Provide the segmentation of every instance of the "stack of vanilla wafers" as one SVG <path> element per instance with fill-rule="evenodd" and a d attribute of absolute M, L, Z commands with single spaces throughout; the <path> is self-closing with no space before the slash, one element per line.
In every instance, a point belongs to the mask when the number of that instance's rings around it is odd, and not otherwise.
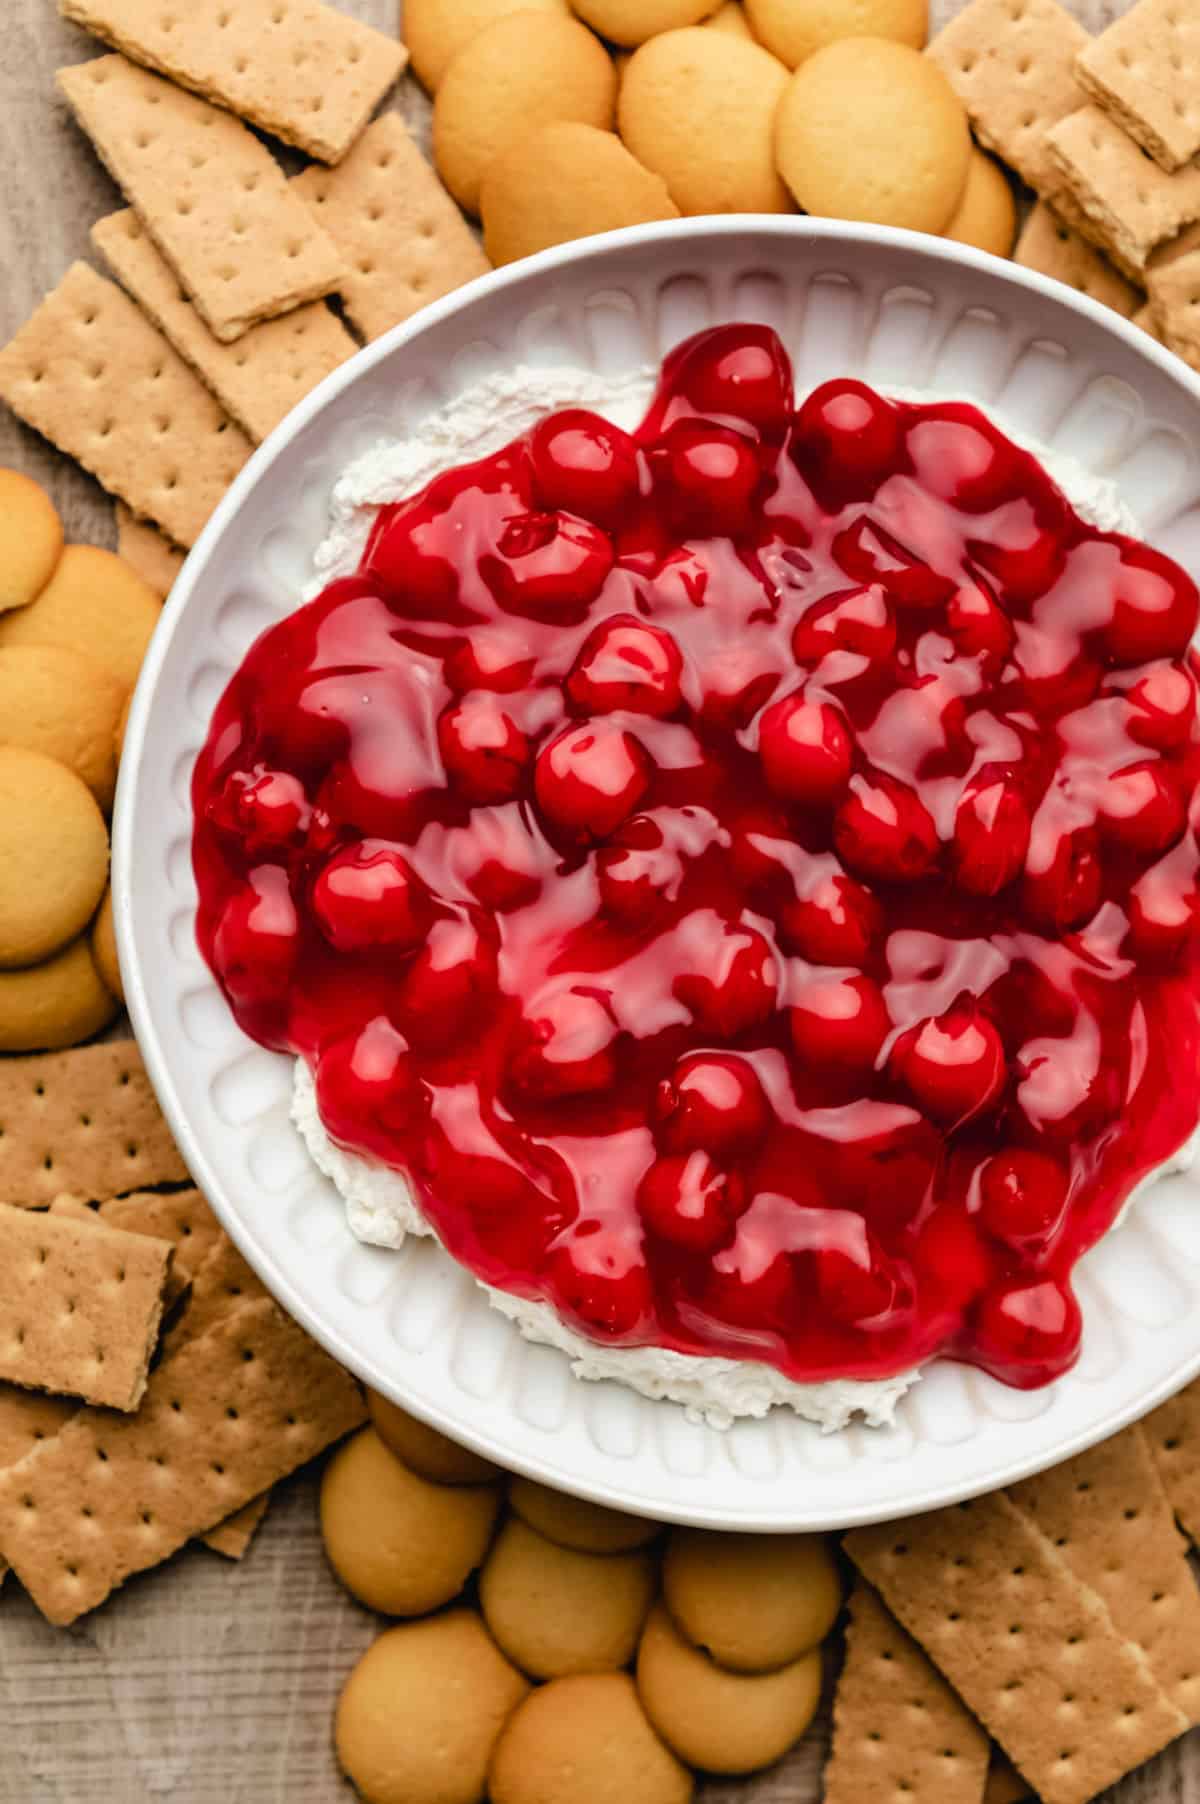
<path fill-rule="evenodd" d="M 316 0 L 197 0 L 174 6 L 141 0 L 61 0 L 61 12 L 113 50 L 58 71 L 60 95 L 129 204 L 95 224 L 91 240 L 99 268 L 77 261 L 0 355 L 0 395 L 23 420 L 88 469 L 118 501 L 119 549 L 161 590 L 253 449 L 308 391 L 358 347 L 490 266 L 462 216 L 394 112 L 370 118 L 408 60 L 403 44 Z M 260 133 L 314 161 L 291 179 Z"/>
<path fill-rule="evenodd" d="M 193 1537 L 234 1560 L 243 1556 L 265 1511 L 270 1487 L 366 1420 L 359 1386 L 277 1308 L 228 1240 L 190 1179 L 156 1104 L 135 1044 L 125 1041 L 0 1062 L 0 1334 L 0 1579 L 10 1568 L 49 1621 L 65 1625 L 94 1608 L 131 1575 L 163 1562 Z"/>
<path fill-rule="evenodd" d="M 1192 0 L 1141 0 L 1106 30 L 1093 38 L 1057 0 L 972 0 L 928 47 L 967 108 L 976 136 L 1032 188 L 1037 200 L 1018 241 L 1014 260 L 1075 287 L 1144 327 L 1195 368 L 1200 368 L 1200 12 Z"/>

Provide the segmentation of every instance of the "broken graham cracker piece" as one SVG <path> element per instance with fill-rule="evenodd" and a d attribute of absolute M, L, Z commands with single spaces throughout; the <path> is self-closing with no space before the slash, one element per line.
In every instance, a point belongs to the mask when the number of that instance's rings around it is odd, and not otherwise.
<path fill-rule="evenodd" d="M 216 338 L 228 343 L 253 325 L 334 291 L 345 273 L 341 256 L 294 193 L 269 151 L 239 120 L 115 54 L 59 70 L 58 83 L 77 119 Z"/>
<path fill-rule="evenodd" d="M 136 517 L 124 502 L 117 501 L 116 509 L 117 553 L 164 601 L 181 569 L 186 555 L 182 549 L 174 545 L 153 525 Z"/>
<path fill-rule="evenodd" d="M 999 1750 L 993 1748 L 984 1794 L 983 1804 L 1019 1804 L 1031 1796 L 1028 1786 Z"/>
<path fill-rule="evenodd" d="M 1086 97 L 1074 78 L 1075 59 L 1090 41 L 1081 24 L 1055 0 L 973 0 L 929 43 L 928 54 L 939 64 L 964 105 L 980 142 L 995 153 L 1041 195 L 1049 194 L 1059 181 L 1044 154 L 1046 131 L 1084 104 Z"/>
<path fill-rule="evenodd" d="M 67 1624 L 97 1606 L 132 1574 L 162 1562 L 190 1538 L 203 1534 L 367 1419 L 361 1388 L 269 1300 L 246 1304 L 204 1335 L 187 1342 L 154 1369 L 139 1413 L 125 1418 L 87 1408 L 18 1465 L 0 1474 L 0 1550 L 40 1610 L 52 1623 Z"/>
<path fill-rule="evenodd" d="M 77 262 L 0 354 L 0 395 L 19 417 L 79 463 L 140 516 L 151 519 L 179 544 L 189 547 L 253 449 L 247 437 L 226 417 L 211 393 L 119 287 Z"/>
<path fill-rule="evenodd" d="M 92 228 L 91 239 L 112 273 L 252 440 L 261 442 L 319 381 L 358 350 L 354 339 L 324 302 L 313 302 L 251 328 L 233 344 L 222 344 L 209 330 L 131 208 L 102 218 Z"/>
<path fill-rule="evenodd" d="M 214 1325 L 247 1301 L 259 1300 L 269 1294 L 229 1237 L 221 1231 L 205 1257 L 194 1272 L 187 1308 L 167 1339 L 167 1351 L 171 1350 L 183 1341 L 207 1332 Z"/>
<path fill-rule="evenodd" d="M 96 1220 L 89 1222 L 0 1205 L 0 1378 L 31 1389 L 79 1397 L 95 1405 L 135 1411 L 145 1391 L 149 1364 L 156 1347 L 172 1253 L 169 1243 L 121 1231 Z"/>
<path fill-rule="evenodd" d="M 1200 1548 L 1200 1382 L 1198 1378 L 1147 1416 L 1141 1425 L 1147 1437 L 1156 1466 L 1177 1520 L 1192 1544 Z"/>
<path fill-rule="evenodd" d="M 1200 1721 L 1200 1597 L 1146 1436 L 1136 1425 L 1056 1467 L 1010 1488 L 1009 1495 L 1054 1545 L 1077 1577 L 1101 1596 L 1118 1631 L 1143 1650 L 1156 1681 L 1193 1724 Z"/>
<path fill-rule="evenodd" d="M 1088 44 L 1077 59 L 1076 78 L 1094 100 L 1168 173 L 1178 169 L 1200 151 L 1200 96 L 1196 80 L 1200 65 L 1200 11 L 1184 0 L 1142 0 Z"/>
<path fill-rule="evenodd" d="M 407 51 L 399 41 L 315 0 L 187 0 L 184 6 L 164 6 L 160 0 L 58 0 L 61 14 L 125 54 L 312 156 L 327 162 L 339 162 L 361 132 L 379 100 L 398 78 L 407 63 Z"/>
<path fill-rule="evenodd" d="M 1200 369 L 1200 251 L 1192 247 L 1183 254 L 1162 253 L 1153 261 L 1147 276 L 1149 303 L 1152 322 L 1148 329 L 1194 369 Z M 1194 228 L 1181 236 L 1189 242 L 1194 233 Z"/>
<path fill-rule="evenodd" d="M 1095 105 L 1087 105 L 1059 122 L 1046 134 L 1045 151 L 1058 176 L 1102 242 L 1125 272 L 1143 272 L 1156 249 L 1174 239 L 1185 226 L 1200 218 L 1200 165 L 1189 164 L 1174 174 L 1167 174 L 1113 121 Z"/>
<path fill-rule="evenodd" d="M 416 311 L 492 268 L 458 208 L 396 114 L 387 114 L 369 126 L 342 164 L 332 170 L 310 166 L 291 185 L 340 248 L 349 267 L 340 289 L 347 315 L 364 338 L 371 341 L 413 315 Z"/>
<path fill-rule="evenodd" d="M 1046 1804 L 1083 1804 L 1156 1753 L 1187 1728 L 1186 1716 L 1156 1683 L 1143 1652 L 1118 1632 L 1101 1597 L 1080 1580 L 1029 1517 L 1001 1493 L 904 1521 L 855 1530 L 843 1539 L 846 1552 Z"/>
<path fill-rule="evenodd" d="M 1039 200 L 1032 209 L 1022 229 L 1013 254 L 1013 261 L 1059 281 L 1130 319 L 1143 302 L 1144 296 L 1103 255 L 1062 220 L 1047 202 Z"/>
<path fill-rule="evenodd" d="M 175 1248 L 174 1267 L 191 1281 L 223 1236 L 223 1230 L 199 1189 L 187 1188 L 170 1192 L 134 1192 L 101 1204 L 99 1212 L 102 1220 L 132 1232 L 151 1235 L 171 1241 Z"/>
<path fill-rule="evenodd" d="M 824 1774 L 823 1804 L 864 1804 L 868 1800 L 906 1793 L 926 1804 L 982 1804 L 989 1760 L 989 1739 L 924 1653 L 894 1619 L 876 1592 L 860 1577 L 850 1598 L 845 1660 L 835 1693 L 832 1751 Z"/>
<path fill-rule="evenodd" d="M 45 1207 L 62 1193 L 103 1202 L 141 1187 L 188 1182 L 188 1175 L 156 1101 L 134 1040 L 107 1042 L 56 1053 L 0 1059 L 0 1198 L 19 1207 Z"/>
<path fill-rule="evenodd" d="M 267 1512 L 270 1500 L 269 1491 L 251 1501 L 215 1527 L 198 1537 L 210 1550 L 230 1560 L 239 1561 L 244 1557 Z"/>

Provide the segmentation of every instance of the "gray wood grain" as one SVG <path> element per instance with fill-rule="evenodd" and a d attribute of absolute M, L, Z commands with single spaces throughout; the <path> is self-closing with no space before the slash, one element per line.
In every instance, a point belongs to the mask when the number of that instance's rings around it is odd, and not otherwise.
<path fill-rule="evenodd" d="M 0 1804 L 292 1804 L 334 1804 L 350 1795 L 337 1773 L 331 1745 L 332 1710 L 340 1683 L 383 1625 L 344 1593 L 323 1562 L 316 1518 L 316 1478 L 307 1472 L 280 1489 L 250 1555 L 236 1568 L 201 1548 L 188 1548 L 165 1567 L 135 1579 L 104 1608 L 68 1632 L 46 1626 L 10 1577 L 0 1594 Z M 0 8 L 0 166 L 5 171 L 0 208 L 0 342 L 5 342 L 75 258 L 88 255 L 88 228 L 119 197 L 54 95 L 54 70 L 93 53 L 90 39 L 59 20 L 52 0 L 4 0 Z M 0 462 L 25 469 L 50 487 L 73 538 L 112 544 L 112 506 L 90 480 L 0 409 Z M 827 1733 L 824 1715 L 785 1765 L 754 1781 L 710 1783 L 701 1788 L 702 1804 L 817 1804 Z M 1192 1736 L 1110 1794 L 1109 1804 L 1200 1804 L 1200 1737 Z M 397 26 L 397 0 L 339 0 L 344 9 L 387 30 Z M 1095 30 L 1122 8 L 1119 0 L 1081 0 L 1075 10 Z M 395 102 L 423 132 L 429 108 L 409 79 Z M 960 0 L 934 0 L 937 23 L 957 9 Z"/>

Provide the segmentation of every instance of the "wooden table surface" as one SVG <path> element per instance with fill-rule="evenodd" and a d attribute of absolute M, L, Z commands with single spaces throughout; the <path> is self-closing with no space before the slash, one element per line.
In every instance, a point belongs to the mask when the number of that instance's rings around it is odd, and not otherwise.
<path fill-rule="evenodd" d="M 334 1699 L 351 1665 L 377 1634 L 382 1622 L 348 1597 L 324 1566 L 317 1529 L 315 1477 L 304 1472 L 278 1491 L 264 1527 L 240 1567 L 196 1546 L 129 1584 L 106 1606 L 66 1632 L 46 1626 L 11 1578 L 0 1593 L 0 1804 L 298 1804 L 332 1804 L 351 1795 L 335 1769 L 330 1735 Z M 4 0 L 0 10 L 0 129 L 4 175 L 0 210 L 0 342 L 5 342 L 75 258 L 88 255 L 88 229 L 120 199 L 53 93 L 54 70 L 93 53 L 90 40 L 58 19 L 53 0 Z M 90 480 L 0 410 L 0 463 L 24 469 L 48 485 L 63 514 L 70 538 L 113 544 L 112 506 Z M 757 1780 L 701 1786 L 702 1804 L 817 1804 L 828 1730 L 823 1718 L 785 1764 Z M 1200 1734 L 1189 1737 L 1109 1795 L 1109 1804 L 1200 1804 Z M 397 26 L 398 0 L 337 0 L 345 10 L 389 31 Z M 429 107 L 409 77 L 397 101 L 415 127 L 426 128 Z M 1076 9 L 1093 30 L 1107 22 L 1121 0 L 1082 0 Z M 957 9 L 957 0 L 942 0 L 941 16 Z"/>

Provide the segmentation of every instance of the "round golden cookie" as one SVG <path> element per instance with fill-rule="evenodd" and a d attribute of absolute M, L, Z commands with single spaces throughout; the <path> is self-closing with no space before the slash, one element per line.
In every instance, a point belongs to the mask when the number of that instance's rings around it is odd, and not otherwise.
<path fill-rule="evenodd" d="M 928 31 L 928 0 L 743 0 L 752 34 L 792 70 L 825 45 L 847 38 L 869 37 L 894 41 L 918 49 L 924 46 Z"/>
<path fill-rule="evenodd" d="M 820 1535 L 759 1535 L 676 1528 L 669 1537 L 663 1564 L 663 1595 L 676 1624 L 694 1645 L 704 1649 L 722 1666 L 743 1674 L 771 1671 L 795 1661 L 826 1637 L 841 1608 L 841 1583 L 828 1543 Z"/>
<path fill-rule="evenodd" d="M 508 1498 L 511 1509 L 530 1527 L 542 1535 L 564 1547 L 594 1554 L 629 1552 L 647 1545 L 660 1534 L 661 1524 L 564 1494 L 525 1477 L 514 1476 L 510 1483 Z"/>
<path fill-rule="evenodd" d="M 403 21 L 404 35 L 414 73 L 430 93 L 435 93 L 450 62 L 465 45 L 496 21 L 519 11 L 540 11 L 565 17 L 571 15 L 567 0 L 405 0 Z"/>
<path fill-rule="evenodd" d="M 99 976 L 86 934 L 47 961 L 22 970 L 0 970 L 0 1053 L 23 1053 L 64 1049 L 89 1039 L 106 1027 L 118 1013 L 120 1004 Z"/>
<path fill-rule="evenodd" d="M 24 967 L 39 963 L 81 933 L 97 910 L 107 882 L 109 855 L 107 828 L 94 796 L 74 772 L 43 753 L 16 746 L 0 745 L 0 968 Z"/>
<path fill-rule="evenodd" d="M 390 1616 L 418 1616 L 438 1608 L 457 1596 L 487 1550 L 499 1504 L 497 1489 L 435 1486 L 408 1469 L 369 1426 L 338 1450 L 325 1471 L 320 1494 L 320 1518 L 326 1553 L 338 1577 L 354 1595 L 370 1607 Z"/>
<path fill-rule="evenodd" d="M 703 21 L 706 27 L 727 34 L 755 41 L 742 0 L 723 0 L 717 11 Z"/>
<path fill-rule="evenodd" d="M 581 18 L 603 37 L 620 46 L 628 48 L 637 47 L 654 37 L 675 29 L 697 25 L 714 11 L 718 0 L 572 0 L 574 9 Z"/>
<path fill-rule="evenodd" d="M 485 1458 L 458 1444 L 373 1391 L 367 1390 L 367 1400 L 371 1419 L 377 1433 L 394 1455 L 420 1476 L 431 1482 L 444 1485 L 482 1484 L 498 1478 L 501 1470 Z"/>
<path fill-rule="evenodd" d="M 90 945 L 95 966 L 105 986 L 119 1001 L 124 1002 L 123 984 L 118 959 L 113 919 L 111 884 L 106 891 L 92 929 Z"/>
<path fill-rule="evenodd" d="M 600 1556 L 564 1548 L 539 1535 L 515 1515 L 505 1523 L 480 1573 L 479 1599 L 488 1627 L 501 1649 L 523 1670 L 538 1679 L 621 1668 L 631 1659 L 655 1590 L 656 1563 L 647 1552 Z"/>
<path fill-rule="evenodd" d="M 114 750 L 116 761 L 118 765 L 123 754 L 125 738 L 132 701 L 132 690 L 125 699 L 116 727 L 114 737 Z"/>
<path fill-rule="evenodd" d="M 747 1774 L 776 1762 L 801 1738 L 814 1715 L 822 1693 L 822 1660 L 817 1647 L 777 1671 L 751 1675 L 729 1672 L 681 1636 L 664 1607 L 659 1603 L 647 1620 L 638 1652 L 637 1685 L 642 1704 L 653 1727 L 670 1748 L 690 1766 L 721 1775 Z"/>
<path fill-rule="evenodd" d="M 444 184 L 467 211 L 478 215 L 483 177 L 515 140 L 539 127 L 560 119 L 574 120 L 607 130 L 613 123 L 617 78 L 612 60 L 594 35 L 576 19 L 526 11 L 503 18 L 466 44 L 445 72 L 436 97 L 433 121 L 433 156 Z"/>
<path fill-rule="evenodd" d="M 487 1779 L 490 1804 L 689 1804 L 694 1794 L 694 1777 L 661 1742 L 648 1722 L 629 1674 L 616 1672 L 564 1677 L 535 1689 L 509 1718 L 494 1751 Z"/>
<path fill-rule="evenodd" d="M 786 213 L 792 210 L 788 192 L 775 167 L 773 121 L 789 79 L 783 65 L 757 44 L 701 27 L 668 32 L 651 40 L 635 53 L 621 84 L 618 127 L 629 150 L 644 166 L 662 176 L 674 202 L 685 215 L 730 212 Z"/>
<path fill-rule="evenodd" d="M 1012 251 L 1016 234 L 1016 209 L 1012 189 L 999 164 L 977 148 L 972 147 L 965 187 L 958 207 L 944 231 L 943 237 L 1007 258 Z"/>
<path fill-rule="evenodd" d="M 464 1609 L 384 1631 L 354 1667 L 341 1692 L 335 1716 L 335 1742 L 340 1765 L 366 1804 L 478 1804 L 483 1797 L 488 1764 L 503 1724 L 530 1689 L 526 1680 L 502 1657 L 475 1613 Z"/>
<path fill-rule="evenodd" d="M 31 478 L 13 469 L 0 469 L 0 612 L 23 607 L 33 602 L 51 578 L 63 548 L 63 529 L 58 513 L 44 489 Z"/>
<path fill-rule="evenodd" d="M 914 49 L 879 38 L 845 39 L 816 52 L 792 75 L 778 109 L 775 144 L 779 170 L 799 205 L 812 214 L 940 233 L 952 217 L 964 191 L 971 144 L 964 108 L 937 65 Z"/>
<path fill-rule="evenodd" d="M 135 683 L 148 642 L 161 613 L 160 597 L 129 565 L 112 553 L 92 546 L 70 545 L 63 551 L 49 583 L 31 606 L 0 619 L 0 646 L 46 644 L 65 646 L 87 655 L 110 671 L 129 690 Z"/>
<path fill-rule="evenodd" d="M 497 267 L 557 244 L 630 225 L 679 216 L 662 178 L 639 165 L 615 134 L 576 122 L 557 121 L 515 141 L 485 175 L 480 196 L 485 250 Z"/>
<path fill-rule="evenodd" d="M 125 688 L 111 672 L 86 655 L 58 645 L 11 645 L 0 648 L 0 734 L 5 742 L 41 752 L 74 771 L 89 788 L 103 811 L 111 811 L 116 775 L 115 734 L 126 697 Z"/>

